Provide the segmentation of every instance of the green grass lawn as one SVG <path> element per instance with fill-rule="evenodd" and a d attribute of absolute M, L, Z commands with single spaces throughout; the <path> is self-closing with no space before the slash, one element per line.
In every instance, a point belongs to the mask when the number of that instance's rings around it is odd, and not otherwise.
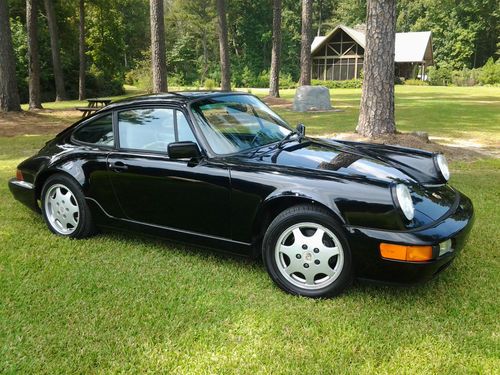
<path fill-rule="evenodd" d="M 260 263 L 130 234 L 112 232 L 79 242 L 50 235 L 41 218 L 12 199 L 7 187 L 7 179 L 13 175 L 19 162 L 36 151 L 51 136 L 21 136 L 0 139 L 0 373 L 135 373 L 144 372 L 179 373 L 303 373 L 403 374 L 408 373 L 497 373 L 500 366 L 500 268 L 499 255 L 500 159 L 485 159 L 473 162 L 452 163 L 452 184 L 473 199 L 477 218 L 468 244 L 453 265 L 436 279 L 417 287 L 401 288 L 356 283 L 346 294 L 332 300 L 311 300 L 287 295 L 274 286 Z M 466 94 L 455 87 L 439 91 L 425 87 L 416 89 L 414 93 L 398 90 L 399 125 L 404 130 L 423 129 L 433 133 L 459 134 L 459 124 L 485 138 L 498 137 L 499 108 L 486 101 L 498 102 L 499 90 L 473 89 Z M 345 90 L 338 94 L 338 106 L 346 110 L 329 116 L 355 122 L 359 90 Z M 320 114 L 304 116 L 285 112 L 285 118 L 310 121 L 308 128 L 317 134 L 329 132 L 329 126 Z"/>

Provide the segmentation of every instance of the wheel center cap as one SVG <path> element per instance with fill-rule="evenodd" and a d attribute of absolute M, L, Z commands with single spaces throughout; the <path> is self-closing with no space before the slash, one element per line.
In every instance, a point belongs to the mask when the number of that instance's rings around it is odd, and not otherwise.
<path fill-rule="evenodd" d="M 313 254 L 311 252 L 307 251 L 303 253 L 303 257 L 305 261 L 310 262 L 313 260 Z"/>

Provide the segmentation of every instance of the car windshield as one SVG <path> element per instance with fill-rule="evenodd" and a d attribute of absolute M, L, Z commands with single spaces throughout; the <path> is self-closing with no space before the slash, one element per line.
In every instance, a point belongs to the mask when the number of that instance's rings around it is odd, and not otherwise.
<path fill-rule="evenodd" d="M 280 141 L 291 132 L 287 124 L 258 99 L 250 95 L 226 95 L 207 99 L 194 103 L 192 107 L 192 112 L 196 118 L 202 132 L 214 152 L 218 154 L 229 154 L 252 149 Z"/>

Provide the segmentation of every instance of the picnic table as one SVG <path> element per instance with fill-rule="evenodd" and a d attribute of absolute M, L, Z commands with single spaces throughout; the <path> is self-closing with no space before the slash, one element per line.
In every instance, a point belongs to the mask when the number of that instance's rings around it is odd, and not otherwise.
<path fill-rule="evenodd" d="M 82 112 L 82 117 L 86 117 L 111 103 L 112 99 L 102 98 L 91 98 L 87 99 L 88 104 L 87 107 L 77 107 L 76 109 Z"/>

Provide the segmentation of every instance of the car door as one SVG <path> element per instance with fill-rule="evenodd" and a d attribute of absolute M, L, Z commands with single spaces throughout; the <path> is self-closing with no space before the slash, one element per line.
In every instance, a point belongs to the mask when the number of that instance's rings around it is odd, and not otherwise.
<path fill-rule="evenodd" d="M 187 160 L 173 160 L 167 156 L 167 147 L 169 143 L 177 141 L 190 141 L 197 142 L 186 116 L 181 109 L 157 106 L 127 109 L 117 112 L 115 119 L 118 136 L 119 150 L 108 155 L 109 175 L 117 198 L 122 208 L 124 217 L 135 221 L 164 227 L 227 238 L 230 238 L 230 224 L 227 220 L 230 201 L 230 192 L 229 169 L 223 164 L 203 158 L 195 162 Z"/>

